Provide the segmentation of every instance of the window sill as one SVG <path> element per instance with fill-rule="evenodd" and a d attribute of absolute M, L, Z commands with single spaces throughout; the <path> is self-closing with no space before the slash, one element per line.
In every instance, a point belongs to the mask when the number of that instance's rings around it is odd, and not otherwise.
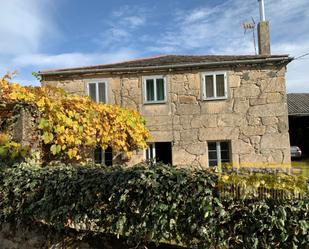
<path fill-rule="evenodd" d="M 229 98 L 227 97 L 217 97 L 215 98 L 204 98 L 201 100 L 206 101 L 211 101 L 222 100 L 226 100 Z"/>
<path fill-rule="evenodd" d="M 154 101 L 150 102 L 145 102 L 142 104 L 147 105 L 156 105 L 163 104 L 167 104 L 167 101 Z"/>

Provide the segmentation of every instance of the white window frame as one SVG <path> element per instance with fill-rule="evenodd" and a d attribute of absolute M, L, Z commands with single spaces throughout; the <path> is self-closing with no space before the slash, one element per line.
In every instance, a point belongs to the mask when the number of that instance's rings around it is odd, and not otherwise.
<path fill-rule="evenodd" d="M 96 102 L 101 103 L 108 103 L 108 80 L 103 78 L 99 79 L 97 79 L 89 80 L 87 82 L 87 95 L 90 96 L 90 93 L 89 84 L 95 84 L 96 86 Z M 105 94 L 106 98 L 105 102 L 99 102 L 99 83 L 104 83 L 105 85 Z"/>
<path fill-rule="evenodd" d="M 223 100 L 228 98 L 228 85 L 227 72 L 225 71 L 214 71 L 212 72 L 206 72 L 201 74 L 202 80 L 201 79 L 202 85 L 202 99 L 205 100 Z M 217 96 L 216 81 L 216 75 L 221 75 L 223 74 L 224 76 L 224 84 L 225 96 Z M 214 97 L 205 97 L 207 96 L 206 91 L 206 76 L 213 76 L 213 81 Z"/>
<path fill-rule="evenodd" d="M 166 103 L 167 99 L 167 90 L 166 77 L 162 75 L 156 75 L 152 76 L 144 76 L 143 79 L 143 87 L 144 103 L 147 104 L 164 103 Z M 148 101 L 147 98 L 147 93 L 146 80 L 153 80 L 154 82 L 154 100 L 152 101 Z M 164 85 L 164 100 L 157 100 L 157 87 L 156 80 L 159 79 L 163 79 Z"/>
<path fill-rule="evenodd" d="M 216 143 L 216 148 L 218 167 L 221 167 L 222 163 L 221 152 L 221 143 L 224 142 L 228 142 L 229 146 L 229 155 L 230 153 L 229 157 L 231 157 L 231 141 L 227 140 L 217 140 L 215 141 L 207 141 L 207 145 L 208 147 L 208 143 Z M 208 160 L 208 167 L 210 167 L 209 164 L 209 148 L 207 148 Z"/>
<path fill-rule="evenodd" d="M 147 160 L 147 156 L 151 159 L 153 163 L 156 163 L 156 149 L 155 142 L 150 142 L 152 143 L 148 143 L 148 148 L 144 150 L 144 159 Z M 151 146 L 152 144 L 152 152 L 153 158 L 151 158 L 150 144 Z"/>

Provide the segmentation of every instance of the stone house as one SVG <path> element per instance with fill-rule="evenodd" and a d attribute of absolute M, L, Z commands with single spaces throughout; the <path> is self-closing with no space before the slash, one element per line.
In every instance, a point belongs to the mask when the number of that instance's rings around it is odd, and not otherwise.
<path fill-rule="evenodd" d="M 138 110 L 146 119 L 147 125 L 152 135 L 148 149 L 144 151 L 136 151 L 128 164 L 134 164 L 147 159 L 151 159 L 175 165 L 190 165 L 201 168 L 220 164 L 226 162 L 246 166 L 251 165 L 290 164 L 290 148 L 288 128 L 288 115 L 285 82 L 286 65 L 293 59 L 287 55 L 271 55 L 268 30 L 268 22 L 262 21 L 258 25 L 259 37 L 259 55 L 216 56 L 212 55 L 205 56 L 169 55 L 134 60 L 111 64 L 54 70 L 41 71 L 42 84 L 62 88 L 73 94 L 88 95 L 96 101 L 117 105 Z M 96 150 L 94 158 L 98 161 L 112 164 L 113 155 L 111 149 L 104 152 Z"/>

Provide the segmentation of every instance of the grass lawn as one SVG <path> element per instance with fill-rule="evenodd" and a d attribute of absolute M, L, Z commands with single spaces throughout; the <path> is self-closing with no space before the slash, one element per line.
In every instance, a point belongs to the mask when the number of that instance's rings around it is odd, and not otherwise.
<path fill-rule="evenodd" d="M 295 168 L 299 169 L 299 174 L 305 177 L 309 178 L 309 158 L 303 158 L 305 159 L 297 160 L 292 161 L 292 167 Z"/>

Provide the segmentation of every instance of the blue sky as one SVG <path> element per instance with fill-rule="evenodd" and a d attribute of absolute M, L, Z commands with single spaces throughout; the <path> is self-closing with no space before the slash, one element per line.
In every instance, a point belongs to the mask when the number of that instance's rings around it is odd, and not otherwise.
<path fill-rule="evenodd" d="M 241 24 L 254 18 L 257 23 L 259 18 L 258 0 L 159 0 L 155 1 L 145 0 L 115 0 L 111 1 L 95 0 L 82 1 L 72 0 L 0 0 L 0 74 L 15 70 L 19 73 L 15 80 L 27 84 L 39 85 L 30 73 L 44 69 L 100 64 L 113 62 L 135 58 L 166 54 L 254 54 L 254 47 L 251 33 L 245 34 Z M 309 52 L 309 0 L 265 0 L 267 18 L 270 22 L 272 49 L 272 54 L 289 54 L 296 57 Z M 287 82 L 287 92 L 309 92 L 309 56 L 293 61 L 288 67 Z"/>

